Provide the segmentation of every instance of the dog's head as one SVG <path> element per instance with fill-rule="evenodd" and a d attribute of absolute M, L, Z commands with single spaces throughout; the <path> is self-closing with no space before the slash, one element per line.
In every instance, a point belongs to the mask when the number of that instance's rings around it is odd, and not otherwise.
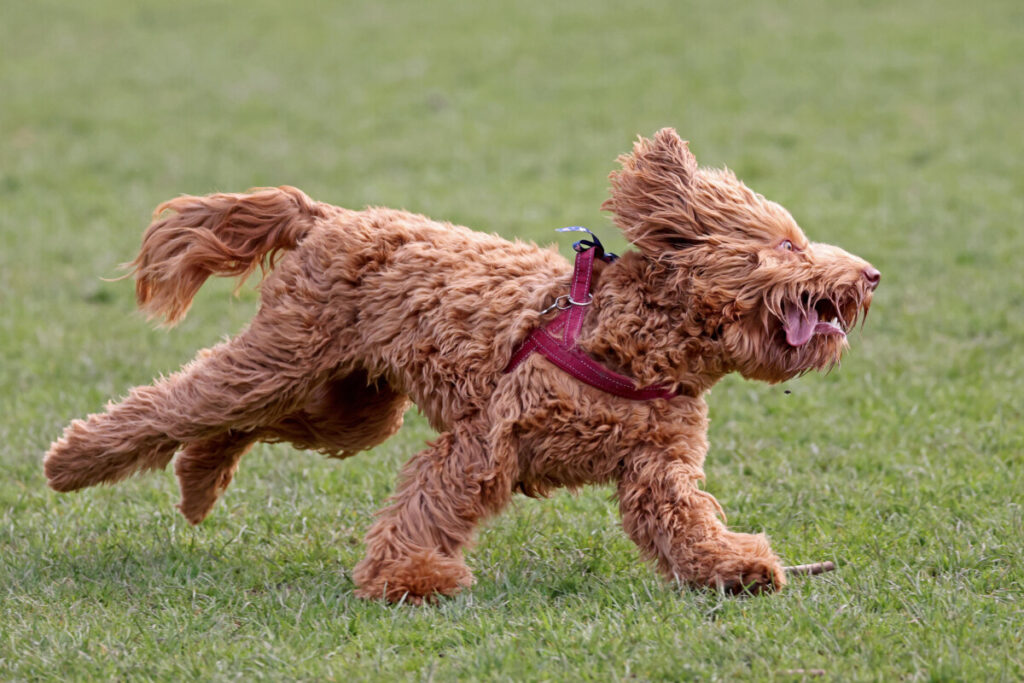
<path fill-rule="evenodd" d="M 630 242 L 659 267 L 654 269 L 664 281 L 659 284 L 681 309 L 677 318 L 718 345 L 726 367 L 754 379 L 779 382 L 809 370 L 832 368 L 847 347 L 846 334 L 867 311 L 881 274 L 867 262 L 834 246 L 809 242 L 788 211 L 747 188 L 731 171 L 700 168 L 687 146 L 672 129 L 661 129 L 652 140 L 640 138 L 631 153 L 619 158 L 623 168 L 611 174 L 612 195 L 604 205 Z"/>

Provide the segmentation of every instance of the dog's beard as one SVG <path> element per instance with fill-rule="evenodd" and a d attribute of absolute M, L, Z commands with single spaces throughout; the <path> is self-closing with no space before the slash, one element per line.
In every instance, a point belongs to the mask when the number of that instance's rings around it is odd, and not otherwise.
<path fill-rule="evenodd" d="M 741 350 L 737 361 L 738 369 L 748 378 L 773 382 L 781 382 L 811 371 L 829 371 L 838 365 L 844 352 L 849 348 L 847 334 L 865 315 L 869 306 L 871 295 L 857 286 L 845 291 L 816 296 L 805 291 L 795 296 L 774 292 L 767 295 L 759 313 L 751 316 L 740 327 L 740 334 L 745 340 L 735 346 Z"/>
<path fill-rule="evenodd" d="M 784 328 L 781 335 L 776 335 L 774 342 L 782 349 L 780 365 L 787 379 L 812 371 L 822 371 L 827 372 L 839 365 L 842 355 L 849 347 L 845 333 L 834 323 L 818 322 L 814 324 L 815 329 L 807 341 L 799 345 L 792 344 L 789 339 L 790 333 Z M 830 327 L 826 331 L 815 331 L 826 326 Z"/>
<path fill-rule="evenodd" d="M 813 370 L 828 371 L 838 365 L 844 352 L 849 348 L 847 335 L 866 314 L 870 304 L 871 293 L 862 287 L 856 286 L 840 291 L 834 291 L 819 295 L 804 291 L 799 296 L 783 298 L 774 315 L 769 316 L 769 326 L 773 326 L 777 332 L 772 336 L 772 343 L 782 350 L 779 359 L 783 371 L 791 377 Z"/>

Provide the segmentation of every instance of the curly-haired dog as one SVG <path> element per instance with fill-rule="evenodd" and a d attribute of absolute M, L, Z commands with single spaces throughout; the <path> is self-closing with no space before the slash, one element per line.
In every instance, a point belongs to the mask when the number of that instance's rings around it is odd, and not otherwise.
<path fill-rule="evenodd" d="M 719 503 L 699 486 L 707 444 L 705 391 L 729 371 L 772 383 L 836 364 L 847 344 L 845 333 L 867 309 L 880 276 L 868 263 L 833 246 L 809 242 L 786 209 L 747 189 L 730 171 L 701 168 L 676 132 L 666 128 L 621 157 L 605 207 L 636 250 L 610 263 L 594 258 L 589 300 L 567 302 L 573 268 L 556 252 L 381 207 L 357 212 L 314 201 L 293 187 L 172 199 L 158 208 L 133 265 L 140 308 L 173 324 L 184 316 L 196 291 L 210 275 L 246 277 L 259 266 L 272 270 L 262 282 L 260 311 L 240 335 L 201 353 L 182 370 L 149 386 L 138 387 L 105 412 L 72 422 L 44 459 L 50 486 L 65 492 L 166 466 L 176 453 L 182 512 L 192 524 L 202 521 L 230 481 L 244 452 L 257 441 L 283 441 L 343 458 L 378 445 L 398 430 L 411 399 L 441 435 L 403 467 L 396 493 L 368 531 L 366 556 L 353 571 L 359 596 L 416 601 L 454 593 L 473 582 L 461 553 L 481 520 L 500 511 L 516 491 L 539 497 L 556 487 L 615 482 L 624 529 L 665 575 L 688 583 L 736 591 L 778 589 L 786 580 L 765 536 L 730 532 L 719 519 Z M 539 352 L 508 362 L 535 330 L 550 321 L 554 302 L 577 317 L 575 356 L 641 387 L 658 387 L 655 397 L 622 397 L 565 371 Z"/>

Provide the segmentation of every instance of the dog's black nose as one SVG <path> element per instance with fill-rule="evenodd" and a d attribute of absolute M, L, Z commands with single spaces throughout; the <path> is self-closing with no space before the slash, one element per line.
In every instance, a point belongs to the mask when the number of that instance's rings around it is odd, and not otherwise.
<path fill-rule="evenodd" d="M 881 272 L 873 267 L 868 267 L 863 272 L 863 276 L 873 291 L 880 284 Z"/>

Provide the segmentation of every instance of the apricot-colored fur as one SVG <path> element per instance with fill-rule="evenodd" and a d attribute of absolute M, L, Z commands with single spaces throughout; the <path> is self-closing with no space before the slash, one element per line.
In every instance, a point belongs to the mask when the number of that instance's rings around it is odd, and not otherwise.
<path fill-rule="evenodd" d="M 232 478 L 242 455 L 256 441 L 283 441 L 341 458 L 373 447 L 397 432 L 411 399 L 441 435 L 403 467 L 396 492 L 367 533 L 367 554 L 354 570 L 359 596 L 418 602 L 454 593 L 473 582 L 461 554 L 482 518 L 498 513 L 517 491 L 538 497 L 556 487 L 615 482 L 625 531 L 666 576 L 692 585 L 756 591 L 778 589 L 786 580 L 765 536 L 733 533 L 722 524 L 717 500 L 700 488 L 707 445 L 706 390 L 729 371 L 773 383 L 836 363 L 847 343 L 839 328 L 814 322 L 836 316 L 845 330 L 867 309 L 879 275 L 868 263 L 832 246 L 809 243 L 786 209 L 749 190 L 728 171 L 701 168 L 675 132 L 667 128 L 621 157 L 606 207 L 635 250 L 610 265 L 599 263 L 580 346 L 601 362 L 643 384 L 668 383 L 681 390 L 679 397 L 641 402 L 619 398 L 583 384 L 536 354 L 508 375 L 502 372 L 514 350 L 545 318 L 540 312 L 568 290 L 571 265 L 555 252 L 383 207 L 357 212 L 318 202 L 291 187 L 172 199 L 158 208 L 133 264 L 140 308 L 173 324 L 185 314 L 196 291 L 210 275 L 245 276 L 263 267 L 262 305 L 249 326 L 234 338 L 204 351 L 177 373 L 135 390 L 105 412 L 72 422 L 44 459 L 46 474 L 54 490 L 69 491 L 163 467 L 179 452 L 175 467 L 183 495 L 179 508 L 191 523 L 201 522 Z"/>

